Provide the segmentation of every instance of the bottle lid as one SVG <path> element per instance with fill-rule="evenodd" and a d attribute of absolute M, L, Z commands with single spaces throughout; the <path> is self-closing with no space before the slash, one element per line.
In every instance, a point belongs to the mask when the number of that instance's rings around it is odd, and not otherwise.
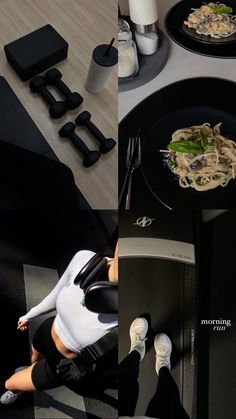
<path fill-rule="evenodd" d="M 144 25 L 149 25 L 155 23 L 158 19 L 158 10 L 157 1 L 155 0 L 129 0 L 130 18 L 132 22 L 137 24 Z"/>
<path fill-rule="evenodd" d="M 110 44 L 101 44 L 103 45 L 99 45 L 94 49 L 93 54 L 93 58 L 96 63 L 102 66 L 107 67 L 112 67 L 116 65 L 118 61 L 118 53 L 117 49 Z"/>

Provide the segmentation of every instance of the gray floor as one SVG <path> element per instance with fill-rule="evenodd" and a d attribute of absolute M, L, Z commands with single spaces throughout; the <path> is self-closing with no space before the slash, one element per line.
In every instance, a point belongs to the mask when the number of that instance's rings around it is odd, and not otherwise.
<path fill-rule="evenodd" d="M 88 398 L 84 398 L 63 386 L 58 388 L 44 391 L 45 392 L 36 391 L 34 395 L 35 407 L 35 419 L 48 418 L 46 419 L 53 418 L 59 419 L 64 418 L 73 418 L 84 419 L 89 418 L 91 413 L 93 418 L 97 418 L 108 419 L 117 418 L 117 412 L 109 405 L 100 401 Z M 27 310 L 39 303 L 54 287 L 59 279 L 56 271 L 51 269 L 28 265 L 24 265 L 24 275 Z M 54 314 L 50 313 L 33 320 L 29 330 L 30 342 L 36 328 L 48 317 Z M 116 398 L 116 392 L 108 391 L 108 392 L 112 397 Z"/>

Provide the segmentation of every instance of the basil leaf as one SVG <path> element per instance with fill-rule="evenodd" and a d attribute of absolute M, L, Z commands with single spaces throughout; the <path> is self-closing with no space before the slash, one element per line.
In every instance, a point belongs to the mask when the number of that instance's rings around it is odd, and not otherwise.
<path fill-rule="evenodd" d="M 231 7 L 227 6 L 209 6 L 213 13 L 216 14 L 228 14 L 233 12 L 233 9 Z"/>
<path fill-rule="evenodd" d="M 191 140 L 184 140 L 180 139 L 180 140 L 172 142 L 168 145 L 168 149 L 171 150 L 183 153 L 190 153 L 196 155 L 205 153 L 203 147 L 199 144 Z"/>
<path fill-rule="evenodd" d="M 201 131 L 200 129 L 200 137 L 202 146 L 204 151 L 206 151 L 208 146 L 208 140 L 207 136 L 202 129 Z"/>

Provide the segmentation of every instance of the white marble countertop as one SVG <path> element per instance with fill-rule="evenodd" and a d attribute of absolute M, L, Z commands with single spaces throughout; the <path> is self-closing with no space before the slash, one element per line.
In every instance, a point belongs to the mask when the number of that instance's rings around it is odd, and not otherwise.
<path fill-rule="evenodd" d="M 178 2 L 175 0 L 158 0 L 160 21 L 160 27 L 161 29 L 167 37 L 169 42 L 169 56 L 166 65 L 160 74 L 154 79 L 148 83 L 136 89 L 121 93 L 119 93 L 119 121 L 121 121 L 129 111 L 135 107 L 139 102 L 154 92 L 176 81 L 188 78 L 203 76 L 207 76 L 223 78 L 236 81 L 236 59 L 225 59 L 202 56 L 188 51 L 176 44 L 167 34 L 165 29 L 164 20 L 167 13 L 172 6 Z"/>

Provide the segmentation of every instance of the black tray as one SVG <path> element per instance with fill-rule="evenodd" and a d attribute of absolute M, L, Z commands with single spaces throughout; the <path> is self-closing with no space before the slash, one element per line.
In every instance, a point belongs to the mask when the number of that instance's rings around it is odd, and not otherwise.
<path fill-rule="evenodd" d="M 123 92 L 137 88 L 147 83 L 153 79 L 161 72 L 165 65 L 168 57 L 168 41 L 166 36 L 160 31 L 159 38 L 159 47 L 156 53 L 151 55 L 146 56 L 144 55 L 138 54 L 139 64 L 139 72 L 135 76 L 129 77 L 119 78 L 119 92 Z"/>
<path fill-rule="evenodd" d="M 236 34 L 233 35 L 228 38 L 224 38 L 220 41 L 203 35 L 194 34 L 195 31 L 191 30 L 184 26 L 183 23 L 191 12 L 191 8 L 195 8 L 200 7 L 203 3 L 203 1 L 195 0 L 183 0 L 171 8 L 166 16 L 165 23 L 167 31 L 171 38 L 178 44 L 184 48 L 198 54 L 215 57 L 226 58 L 236 58 Z M 227 6 L 231 6 L 236 14 L 236 5 L 235 0 L 227 0 Z"/>
<path fill-rule="evenodd" d="M 128 138 L 136 135 L 139 128 L 142 141 L 142 171 L 146 186 L 157 200 L 170 208 L 231 208 L 236 207 L 236 180 L 231 180 L 225 188 L 221 187 L 205 192 L 198 192 L 191 188 L 184 189 L 179 186 L 178 180 L 163 162 L 163 155 L 157 150 L 166 148 L 171 139 L 171 135 L 176 129 L 206 122 L 213 124 L 222 123 L 222 134 L 236 140 L 236 109 L 233 98 L 236 94 L 236 83 L 222 79 L 206 77 L 199 77 L 180 81 L 172 84 L 156 92 L 144 100 L 131 111 L 120 124 L 119 131 L 119 147 L 120 185 L 122 185 L 125 173 L 125 160 Z M 137 189 L 132 192 L 136 194 L 132 207 L 143 207 L 146 192 L 145 188 Z"/>

